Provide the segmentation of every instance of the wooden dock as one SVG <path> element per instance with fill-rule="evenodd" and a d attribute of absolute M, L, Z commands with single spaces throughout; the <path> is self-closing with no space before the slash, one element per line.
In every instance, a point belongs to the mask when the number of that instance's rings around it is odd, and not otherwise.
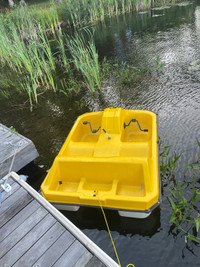
<path fill-rule="evenodd" d="M 12 171 L 18 172 L 16 171 L 18 171 L 32 161 L 37 157 L 38 157 L 38 153 L 32 141 L 21 135 L 11 128 L 10 129 L 5 126 L 1 124 L 0 125 L 0 178 L 2 178 L 10 171 L 10 167 L 12 167 Z"/>
<path fill-rule="evenodd" d="M 7 193 L 0 187 L 1 198 L 0 215 L 0 267 L 19 266 L 23 266 L 48 267 L 52 266 L 59 267 L 81 267 L 85 266 L 90 267 L 101 267 L 105 266 L 114 267 L 120 266 L 87 237 L 63 215 L 48 202 L 43 197 L 24 181 L 13 171 L 3 179 L 1 183 L 5 181 L 8 176 L 8 182 L 12 188 L 11 192 Z"/>

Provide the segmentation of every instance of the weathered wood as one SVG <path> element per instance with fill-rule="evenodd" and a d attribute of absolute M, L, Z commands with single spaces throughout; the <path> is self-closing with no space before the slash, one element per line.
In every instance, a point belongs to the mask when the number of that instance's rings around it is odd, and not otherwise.
<path fill-rule="evenodd" d="M 27 193 L 26 190 L 25 190 L 19 186 L 16 187 L 18 187 L 16 191 L 11 194 L 8 192 L 8 193 L 4 191 L 2 194 L 2 196 L 4 200 L 3 202 L 2 200 L 2 204 L 1 208 L 0 213 L 2 215 L 5 210 L 10 208 L 16 201 L 17 200 L 23 196 L 28 194 Z"/>
<path fill-rule="evenodd" d="M 19 148 L 15 146 L 18 145 L 20 145 L 20 141 L 22 140 L 21 136 L 15 133 L 10 132 L 9 130 L 4 128 L 4 130 L 3 134 L 0 135 L 1 145 L 1 153 L 5 155 L 5 158 L 7 158 L 7 154 L 13 153 L 14 150 Z M 26 145 L 27 143 L 27 141 L 25 139 L 23 142 L 23 145 Z M 2 159 L 2 156 L 1 157 Z"/>
<path fill-rule="evenodd" d="M 58 222 L 52 226 L 44 235 L 44 236 L 37 241 L 33 246 L 12 266 L 16 267 L 27 266 L 27 263 L 31 266 L 44 254 L 63 233 L 64 232 L 66 231 L 64 227 L 60 224 Z"/>
<path fill-rule="evenodd" d="M 93 256 L 89 251 L 85 251 L 83 255 L 82 253 L 82 255 L 74 265 L 73 267 L 75 267 L 86 266 L 86 265 L 90 260 Z"/>
<path fill-rule="evenodd" d="M 54 207 L 47 201 L 37 192 L 24 181 L 15 173 L 11 173 L 11 174 L 13 178 L 14 179 L 25 189 L 43 206 L 52 214 L 54 215 L 59 222 L 65 226 L 68 231 L 72 233 L 76 239 L 77 239 L 93 254 L 99 259 L 107 266 L 112 267 L 119 267 L 119 265 L 101 249 L 93 242 L 79 229 L 70 221 Z"/>
<path fill-rule="evenodd" d="M 119 266 L 102 251 L 78 229 L 74 225 L 72 228 L 72 223 L 53 207 L 39 194 L 25 182 L 15 173 L 11 173 L 9 176 L 13 177 L 14 182 L 10 179 L 9 183 L 12 184 L 13 192 L 8 196 L 4 195 L 4 200 L 0 209 L 0 232 L 0 266 L 3 267 L 13 266 L 17 267 L 22 266 L 33 266 L 37 267 L 50 266 L 58 267 L 63 266 L 72 267 L 80 267 L 89 266 L 101 267 L 105 266 L 102 262 L 106 262 L 106 266 L 112 267 Z M 97 254 L 100 259 L 96 258 Z"/>
<path fill-rule="evenodd" d="M 38 202 L 34 200 L 30 202 L 30 204 L 26 206 L 11 219 L 5 224 L 4 225 L 4 226 L 0 228 L 0 242 L 1 242 L 9 235 L 18 227 L 30 216 L 32 216 L 34 213 L 39 207 L 40 206 Z"/>
<path fill-rule="evenodd" d="M 1 227 L 5 224 L 12 218 L 29 203 L 33 198 L 22 188 L 20 188 L 20 189 L 13 193 L 12 197 L 7 198 L 2 204 L 0 210 L 0 227 Z"/>
<path fill-rule="evenodd" d="M 75 239 L 69 232 L 65 231 L 51 247 L 46 252 L 33 266 L 34 267 L 52 266 L 60 257 L 70 246 L 75 240 Z"/>
<path fill-rule="evenodd" d="M 69 248 L 69 249 L 65 251 L 65 252 L 60 258 L 54 265 L 54 267 L 58 267 L 73 266 L 84 253 L 85 251 L 86 253 L 86 248 L 78 241 L 76 240 Z"/>
<path fill-rule="evenodd" d="M 48 231 L 49 227 L 52 227 L 55 223 L 56 221 L 54 217 L 50 214 L 48 214 L 48 215 L 44 217 L 42 221 L 41 221 L 33 227 L 31 231 L 30 231 L 11 249 L 0 259 L 0 266 L 12 266 L 34 243 L 44 235 L 44 233 Z M 29 231 L 32 228 L 30 227 Z M 31 220 L 34 220 L 35 216 L 34 218 Z"/>
<path fill-rule="evenodd" d="M 101 262 L 94 256 L 93 256 L 89 262 L 84 266 L 89 267 L 95 267 L 93 266 L 98 267 L 105 267 L 105 265 Z"/>
<path fill-rule="evenodd" d="M 47 214 L 47 211 L 41 207 L 39 207 L 36 212 L 33 213 L 32 216 L 29 217 L 18 227 L 0 243 L 0 258 L 5 254 L 14 246 L 25 236 L 29 233 L 31 229 L 35 227 Z"/>
<path fill-rule="evenodd" d="M 0 187 L 1 189 L 1 203 L 2 205 L 4 201 L 11 196 L 12 196 L 13 193 L 17 191 L 20 187 L 19 184 L 15 183 L 13 183 L 11 184 L 8 180 L 8 183 L 11 187 L 11 191 L 9 192 L 4 191 L 2 187 Z"/>
<path fill-rule="evenodd" d="M 1 178 L 7 174 L 10 168 L 14 155 L 16 156 L 15 157 L 12 169 L 14 171 L 18 171 L 29 163 L 37 157 L 38 157 L 38 153 L 32 141 L 15 132 L 11 132 L 7 127 L 1 124 L 0 125 L 0 152 L 1 150 L 0 157 L 0 178 Z"/>

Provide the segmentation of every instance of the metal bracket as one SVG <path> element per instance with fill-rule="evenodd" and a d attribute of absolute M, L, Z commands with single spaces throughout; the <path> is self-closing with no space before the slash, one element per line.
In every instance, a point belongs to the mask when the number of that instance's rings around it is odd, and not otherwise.
<path fill-rule="evenodd" d="M 12 188 L 7 182 L 9 177 L 10 177 L 10 173 L 8 174 L 1 179 L 0 180 L 0 184 L 2 188 L 5 192 L 10 192 Z"/>
<path fill-rule="evenodd" d="M 7 192 L 7 193 L 11 191 L 12 187 L 7 183 L 3 183 L 5 184 L 1 184 L 1 186 L 3 189 L 3 190 Z"/>

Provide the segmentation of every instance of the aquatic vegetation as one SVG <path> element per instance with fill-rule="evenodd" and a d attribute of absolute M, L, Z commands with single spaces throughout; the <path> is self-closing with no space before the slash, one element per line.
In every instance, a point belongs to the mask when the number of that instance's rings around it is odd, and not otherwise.
<path fill-rule="evenodd" d="M 12 125 L 9 129 L 9 132 L 13 133 L 18 134 L 18 133 L 14 127 Z"/>
<path fill-rule="evenodd" d="M 178 6 L 187 6 L 193 3 L 186 1 L 184 1 L 180 3 L 175 4 Z"/>
<path fill-rule="evenodd" d="M 187 164 L 186 168 L 194 170 L 192 179 L 187 175 L 183 181 L 176 181 L 175 172 L 180 155 L 177 156 L 175 152 L 173 154 L 171 151 L 171 146 L 166 145 L 166 140 L 164 143 L 160 143 L 160 173 L 163 186 L 168 188 L 170 195 L 166 197 L 169 201 L 172 210 L 172 214 L 169 223 L 172 224 L 170 230 L 171 233 L 176 236 L 181 230 L 185 235 L 185 242 L 187 243 L 188 239 L 200 244 L 200 238 L 199 234 L 200 222 L 200 185 L 198 181 L 200 177 L 200 168 L 199 161 L 194 164 Z M 200 147 L 200 143 L 197 139 L 198 146 Z M 197 177 L 197 171 L 199 176 Z"/>
<path fill-rule="evenodd" d="M 50 18 L 43 23 L 41 23 L 33 18 L 27 7 L 17 9 L 16 14 L 6 17 L 0 16 L 0 32 L 2 40 L 0 44 L 0 63 L 1 67 L 6 67 L 19 76 L 18 87 L 28 94 L 31 108 L 33 104 L 33 101 L 38 102 L 38 94 L 48 89 L 52 89 L 56 91 L 59 85 L 63 88 L 66 84 L 63 80 L 59 81 L 56 77 L 58 71 L 66 73 L 72 72 L 75 65 L 76 71 L 81 72 L 80 79 L 84 79 L 86 86 L 94 92 L 96 86 L 101 90 L 101 81 L 99 73 L 99 69 L 98 56 L 92 34 L 86 29 L 87 37 L 86 37 L 79 33 L 75 32 L 74 37 L 69 37 L 65 38 L 60 26 L 58 16 L 54 8 L 54 17 L 50 16 Z M 68 75 L 69 78 L 77 80 L 73 75 Z M 68 58 L 71 53 L 72 60 Z M 81 81 L 79 81 L 79 87 L 81 87 Z M 46 30 L 46 26 L 49 26 L 48 30 Z"/>
<path fill-rule="evenodd" d="M 170 203 L 172 208 L 172 215 L 170 221 L 174 225 L 185 234 L 185 242 L 187 243 L 188 238 L 197 243 L 200 243 L 199 231 L 200 223 L 200 185 L 197 179 L 197 174 L 200 179 L 200 165 L 198 160 L 196 164 L 187 164 L 186 167 L 196 171 L 193 174 L 193 180 L 185 179 L 183 182 L 177 181 L 173 187 L 168 187 L 172 197 L 168 197 Z M 197 139 L 198 146 L 200 147 L 200 143 Z M 191 233 L 192 230 L 192 235 Z"/>
<path fill-rule="evenodd" d="M 173 5 L 177 3 L 184 2 L 186 1 L 182 0 L 154 0 L 153 3 L 153 7 L 156 7 L 157 10 L 161 10 L 167 8 L 169 8 L 170 5 Z"/>
<path fill-rule="evenodd" d="M 194 178 L 195 180 L 197 176 L 198 177 L 200 178 L 200 158 L 198 158 L 197 161 L 198 162 L 186 164 L 186 166 L 187 170 L 191 170 Z M 197 139 L 196 139 L 198 147 L 199 149 L 200 147 L 200 141 Z"/>
<path fill-rule="evenodd" d="M 179 182 L 172 188 L 169 187 L 169 190 L 172 196 L 173 197 L 169 197 L 169 199 L 172 209 L 172 216 L 170 220 L 170 223 L 172 223 L 179 229 L 185 233 L 186 237 L 186 243 L 188 238 L 198 243 L 200 243 L 200 237 L 197 236 L 199 232 L 200 221 L 199 210 L 198 205 L 199 207 L 199 201 L 197 206 L 197 199 L 198 201 L 200 196 L 200 192 L 199 190 L 200 188 L 198 184 L 194 182 L 184 181 L 183 183 Z M 187 197 L 185 191 L 189 191 L 191 195 Z M 192 229 L 193 234 L 189 233 Z"/>
<path fill-rule="evenodd" d="M 60 27 L 57 33 L 57 38 L 59 45 L 59 47 L 61 63 L 60 65 L 68 72 L 70 69 L 70 64 L 66 54 L 66 50 L 64 42 L 64 37 L 62 33 L 61 29 Z"/>
<path fill-rule="evenodd" d="M 43 25 L 33 19 L 28 11 L 26 7 L 21 9 L 21 16 L 16 15 L 13 20 L 12 16 L 6 18 L 6 24 L 3 17 L 0 17 L 0 32 L 2 39 L 0 46 L 0 63 L 2 67 L 10 68 L 12 72 L 18 76 L 18 82 L 17 87 L 28 94 L 31 108 L 34 102 L 38 103 L 38 95 L 48 89 L 57 90 L 70 90 L 73 88 L 83 87 L 82 79 L 85 85 L 94 93 L 96 88 L 101 89 L 101 82 L 104 77 L 106 64 L 99 65 L 98 56 L 94 42 L 93 34 L 87 29 L 82 32 L 75 32 L 73 36 L 68 36 L 64 35 L 58 22 L 58 16 L 55 15 L 54 21 L 49 26 L 51 30 L 49 35 L 49 30 L 46 31 Z M 119 64 L 113 64 L 109 70 L 109 74 L 115 75 L 123 84 L 130 84 L 141 70 L 125 63 Z M 64 73 L 69 80 L 64 79 L 57 79 L 58 72 Z M 71 86 L 72 82 L 70 80 L 76 80 L 75 85 Z M 78 73 L 78 80 L 75 78 Z M 79 87 L 77 84 L 79 81 Z"/>
<path fill-rule="evenodd" d="M 122 84 L 125 85 L 130 85 L 134 82 L 138 81 L 143 75 L 148 73 L 148 70 L 144 68 L 140 67 L 136 67 L 126 62 L 122 62 L 120 63 L 116 61 L 109 61 L 105 58 L 104 58 L 101 64 L 101 73 L 102 79 L 106 77 L 106 78 L 113 77 L 117 80 L 117 82 Z"/>
<path fill-rule="evenodd" d="M 181 156 L 181 154 L 177 156 L 176 152 L 172 153 L 171 151 L 171 147 L 170 145 L 166 145 L 165 140 L 163 144 L 160 143 L 159 145 L 160 157 L 160 168 L 161 180 L 163 181 L 167 180 L 168 181 L 173 178 L 174 178 L 174 173 L 177 167 L 177 163 Z"/>
<path fill-rule="evenodd" d="M 124 84 L 127 85 L 129 85 L 138 79 L 139 76 L 141 75 L 142 71 L 139 67 L 136 67 L 125 62 L 122 62 L 119 69 L 117 78 Z"/>
<path fill-rule="evenodd" d="M 101 89 L 101 82 L 99 70 L 98 55 L 91 33 L 87 30 L 85 30 L 86 34 L 89 39 L 90 40 L 86 41 L 82 34 L 76 32 L 74 36 L 75 37 L 70 37 L 70 39 L 68 38 L 67 44 L 68 48 L 73 60 L 73 62 L 77 70 L 80 71 L 83 76 L 83 77 L 88 88 L 94 93 L 96 84 L 99 90 Z"/>
<path fill-rule="evenodd" d="M 157 56 L 154 68 L 156 71 L 163 71 L 165 66 L 165 62 L 161 62 L 161 60 L 159 56 Z"/>
<path fill-rule="evenodd" d="M 95 23 L 96 22 L 105 20 L 106 17 L 111 17 L 130 12 L 134 10 L 142 10 L 150 8 L 151 4 L 151 0 L 97 0 L 93 1 L 83 0 L 81 2 L 78 0 L 64 0 L 56 6 L 56 8 L 60 17 L 64 18 L 64 21 L 66 21 L 68 26 L 73 27 L 80 27 Z"/>
<path fill-rule="evenodd" d="M 85 85 L 94 93 L 96 86 L 100 91 L 102 79 L 106 72 L 113 75 L 123 84 L 128 85 L 139 78 L 143 72 L 143 68 L 137 68 L 126 63 L 114 64 L 109 68 L 110 73 L 106 69 L 106 64 L 100 66 L 98 60 L 98 54 L 92 37 L 87 41 L 79 33 L 75 33 L 73 37 L 67 37 L 67 43 L 61 27 L 81 27 L 109 17 L 115 16 L 125 12 L 129 12 L 134 9 L 138 10 L 146 8 L 152 3 L 148 0 L 125 0 L 121 1 L 117 0 L 90 1 L 86 0 L 77 3 L 78 0 L 66 0 L 61 3 L 56 4 L 52 2 L 44 9 L 33 7 L 18 7 L 11 11 L 4 14 L 0 14 L 0 33 L 1 37 L 0 50 L 0 64 L 1 68 L 9 68 L 16 78 L 18 76 L 17 86 L 18 90 L 24 91 L 28 94 L 31 106 L 34 102 L 38 103 L 38 95 L 46 90 L 50 89 L 54 91 L 62 89 L 66 86 L 66 81 L 57 79 L 58 71 L 66 74 L 72 72 L 78 72 L 80 79 L 80 89 L 82 86 L 81 79 L 84 79 Z M 163 69 L 163 64 L 158 61 L 156 67 L 158 69 Z M 74 79 L 72 74 L 67 76 Z M 69 89 L 75 86 L 67 86 Z M 72 54 L 69 60 L 69 54 Z M 4 95 L 7 95 L 4 89 Z M 74 65 L 76 70 L 74 71 Z"/>
<path fill-rule="evenodd" d="M 91 24 L 98 21 L 102 21 L 108 17 L 119 16 L 117 15 L 128 13 L 134 10 L 141 11 L 149 9 L 155 7 L 161 8 L 161 9 L 169 7 L 168 3 L 169 4 L 174 4 L 178 2 L 180 6 L 188 5 L 189 2 L 185 2 L 181 0 L 120 0 L 97 0 L 93 1 L 83 0 L 82 1 L 76 0 L 63 0 L 62 2 L 56 3 L 52 0 L 42 5 L 33 5 L 29 7 L 17 7 L 14 12 L 10 12 L 10 8 L 8 10 L 12 17 L 14 20 L 15 18 L 19 19 L 21 10 L 24 8 L 27 8 L 33 19 L 41 24 L 47 28 L 53 29 L 57 23 L 58 25 L 61 21 L 65 21 L 68 27 L 82 27 Z"/>
<path fill-rule="evenodd" d="M 0 63 L 1 67 L 6 67 L 18 75 L 19 83 L 20 88 L 28 93 L 31 106 L 33 105 L 33 101 L 37 102 L 38 101 L 37 97 L 38 93 L 47 89 L 52 89 L 56 91 L 55 77 L 58 59 L 60 54 L 60 63 L 65 70 L 69 70 L 69 64 L 65 54 L 65 50 L 62 38 L 62 33 L 58 24 L 58 18 L 55 14 L 54 21 L 48 26 L 51 26 L 53 37 L 50 41 L 49 39 L 48 32 L 46 32 L 44 26 L 32 18 L 26 6 L 15 10 L 15 15 L 6 17 L 0 16 L 0 32 L 1 36 L 0 51 Z M 51 43 L 52 39 L 55 40 L 57 48 L 57 54 L 52 50 Z"/>

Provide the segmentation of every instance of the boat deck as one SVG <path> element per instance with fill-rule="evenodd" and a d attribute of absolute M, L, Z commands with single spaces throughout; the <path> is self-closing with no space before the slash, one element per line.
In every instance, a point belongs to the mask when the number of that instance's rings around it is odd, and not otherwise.
<path fill-rule="evenodd" d="M 0 266 L 47 266 L 65 266 L 69 267 L 72 266 L 81 267 L 85 266 L 89 267 L 118 266 L 118 264 L 113 260 L 88 238 L 74 225 L 48 202 L 44 198 L 17 175 L 13 171 L 9 176 L 8 182 L 12 188 L 11 192 L 7 193 L 0 187 L 1 200 L 0 213 Z"/>

